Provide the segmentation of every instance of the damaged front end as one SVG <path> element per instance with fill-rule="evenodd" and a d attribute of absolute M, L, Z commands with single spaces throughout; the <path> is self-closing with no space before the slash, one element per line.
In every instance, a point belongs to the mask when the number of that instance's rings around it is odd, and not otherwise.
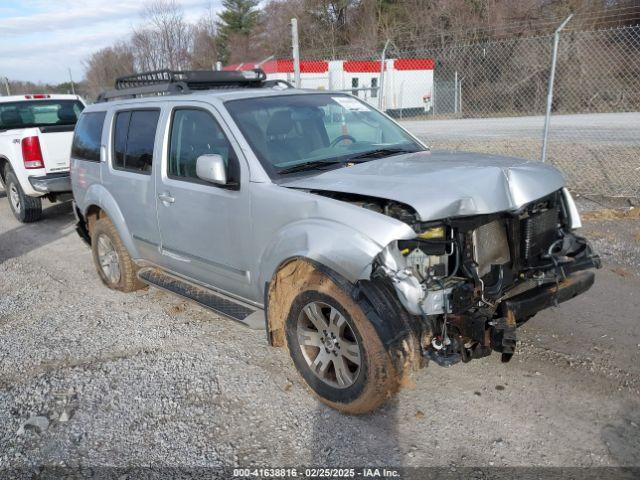
<path fill-rule="evenodd" d="M 423 326 L 420 343 L 423 355 L 440 365 L 447 366 L 488 355 L 494 350 L 501 353 L 503 361 L 508 361 L 516 349 L 516 329 L 539 311 L 570 299 L 588 290 L 594 282 L 594 273 L 586 270 L 600 267 L 600 260 L 585 239 L 572 231 L 580 226 L 579 214 L 567 189 L 562 189 L 526 205 L 516 211 L 447 219 L 439 222 L 411 222 L 417 236 L 410 240 L 394 241 L 381 251 L 374 261 L 372 277 L 387 280 L 392 284 L 400 301 L 410 314 L 420 318 Z"/>

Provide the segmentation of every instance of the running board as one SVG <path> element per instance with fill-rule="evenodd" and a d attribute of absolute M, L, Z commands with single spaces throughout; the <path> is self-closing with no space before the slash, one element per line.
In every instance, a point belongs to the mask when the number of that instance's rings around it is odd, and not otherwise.
<path fill-rule="evenodd" d="M 157 268 L 146 267 L 138 270 L 138 278 L 145 283 L 166 291 L 183 297 L 219 314 L 242 323 L 252 329 L 259 330 L 265 330 L 265 319 L 263 310 L 249 306 L 220 293 L 170 275 Z"/>

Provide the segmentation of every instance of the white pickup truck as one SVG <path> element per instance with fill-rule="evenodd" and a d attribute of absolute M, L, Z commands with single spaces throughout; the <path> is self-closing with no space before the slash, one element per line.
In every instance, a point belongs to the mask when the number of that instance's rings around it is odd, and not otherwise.
<path fill-rule="evenodd" d="M 69 172 L 69 160 L 74 128 L 78 117 L 86 105 L 78 95 L 56 94 L 32 94 L 0 97 L 0 183 L 5 189 L 13 213 L 18 220 L 25 223 L 37 221 L 42 215 L 42 196 L 54 201 L 71 198 L 71 190 Z"/>

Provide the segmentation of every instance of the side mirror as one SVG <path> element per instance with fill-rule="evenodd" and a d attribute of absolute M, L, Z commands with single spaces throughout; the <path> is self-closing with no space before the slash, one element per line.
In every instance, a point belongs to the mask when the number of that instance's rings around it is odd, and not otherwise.
<path fill-rule="evenodd" d="M 215 154 L 206 154 L 198 157 L 196 163 L 196 173 L 198 178 L 208 182 L 220 185 L 227 185 L 226 165 L 221 155 Z"/>

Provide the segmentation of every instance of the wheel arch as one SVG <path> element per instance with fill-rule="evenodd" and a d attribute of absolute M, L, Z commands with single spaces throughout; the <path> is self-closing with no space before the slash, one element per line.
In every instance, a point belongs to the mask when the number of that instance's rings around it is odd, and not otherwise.
<path fill-rule="evenodd" d="M 87 191 L 83 200 L 83 204 L 81 212 L 87 225 L 89 234 L 90 234 L 94 223 L 100 218 L 104 216 L 108 217 L 114 225 L 122 241 L 132 258 L 138 258 L 138 252 L 134 244 L 122 212 L 114 198 L 102 185 L 94 184 Z"/>
<path fill-rule="evenodd" d="M 420 340 L 423 328 L 421 320 L 408 314 L 399 301 L 392 286 L 379 280 L 361 279 L 352 282 L 333 269 L 313 259 L 302 256 L 292 256 L 282 261 L 275 272 L 272 279 L 265 285 L 265 314 L 267 334 L 269 344 L 276 347 L 283 347 L 286 342 L 284 333 L 285 323 L 294 299 L 301 291 L 299 287 L 315 274 L 320 274 L 328 278 L 342 289 L 364 313 L 375 329 L 384 347 L 392 359 L 396 371 L 404 375 L 424 365 L 420 352 Z"/>
<path fill-rule="evenodd" d="M 9 160 L 6 156 L 0 155 L 0 184 L 5 185 L 6 178 L 5 177 L 5 172 L 7 165 L 11 165 L 10 161 Z"/>

